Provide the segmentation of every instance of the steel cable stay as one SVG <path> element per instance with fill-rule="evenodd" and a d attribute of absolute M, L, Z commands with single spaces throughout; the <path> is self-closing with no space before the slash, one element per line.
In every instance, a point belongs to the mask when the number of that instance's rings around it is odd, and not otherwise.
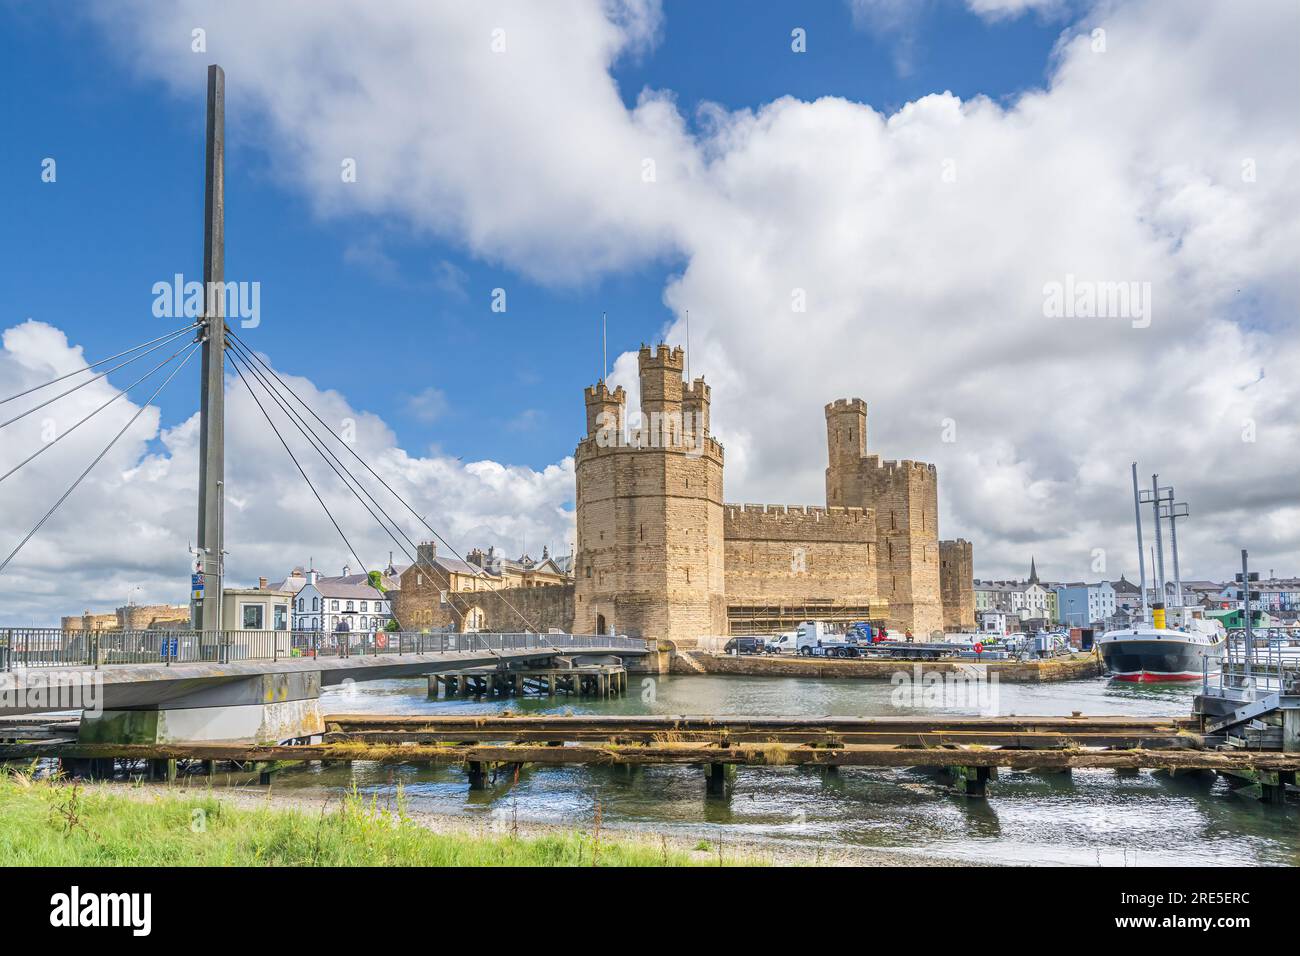
<path fill-rule="evenodd" d="M 184 367 L 197 349 L 200 343 L 193 343 L 191 349 L 123 427 L 85 469 L 72 484 L 10 553 L 0 565 L 0 575 L 4 572 L 14 558 L 79 485 L 90 472 L 107 454 L 122 436 Z"/>
<path fill-rule="evenodd" d="M 157 344 L 147 343 L 153 346 L 99 374 L 66 390 L 14 417 L 0 424 L 0 429 L 16 422 L 64 397 L 101 379 L 115 371 L 133 363 L 143 357 L 164 347 L 178 338 L 196 328 L 198 323 L 194 325 L 174 331 L 160 340 L 155 340 Z M 22 394 L 26 394 L 44 387 L 44 385 L 12 397 L 17 398 Z M 54 384 L 50 382 L 45 385 Z"/>
<path fill-rule="evenodd" d="M 293 462 L 299 473 L 310 489 L 355 560 L 368 578 L 369 572 L 323 499 L 306 473 L 298 459 L 278 429 L 260 400 L 232 354 L 232 365 L 270 427 Z"/>
<path fill-rule="evenodd" d="M 461 555 L 397 492 L 378 474 L 360 454 L 330 428 L 310 406 L 265 362 L 232 330 L 227 330 L 228 336 L 241 347 L 279 383 L 281 387 L 318 422 L 324 430 L 342 444 L 381 485 L 455 557 L 471 569 L 471 573 L 487 583 L 489 591 L 498 595 L 516 616 L 535 632 L 541 634 L 540 627 L 515 606 L 510 600 L 502 595 L 489 578 Z"/>
<path fill-rule="evenodd" d="M 108 362 L 179 334 L 197 328 L 202 322 L 196 321 L 190 325 L 173 331 L 93 363 L 84 367 L 62 375 L 50 381 L 0 400 L 0 406 L 23 396 L 39 390 L 83 372 L 88 371 Z"/>
<path fill-rule="evenodd" d="M 256 377 L 265 392 L 273 398 L 286 416 L 308 440 L 316 451 L 356 496 L 357 492 L 352 488 L 353 484 L 366 496 L 387 522 L 401 534 L 411 546 L 415 547 L 414 543 L 346 466 L 325 444 L 301 415 L 285 402 L 282 396 L 250 362 L 246 354 L 233 348 L 231 354 L 240 358 L 248 371 Z M 387 526 L 373 510 L 366 506 L 372 517 L 393 537 Z M 393 538 L 394 542 L 408 558 L 412 557 L 397 539 Z"/>
<path fill-rule="evenodd" d="M 23 467 L 64 439 L 82 425 L 120 399 L 124 397 L 133 389 L 149 378 L 161 368 L 171 362 L 187 348 L 193 349 L 200 343 L 190 343 L 175 352 L 170 356 L 157 364 L 134 382 L 126 386 L 115 395 L 58 435 L 59 436 L 45 444 L 37 451 L 4 474 L 0 476 L 0 484 Z"/>
<path fill-rule="evenodd" d="M 448 586 L 449 599 L 453 601 L 460 600 L 462 612 L 471 610 L 463 600 L 451 597 L 455 592 L 451 590 L 449 577 L 419 554 L 418 548 L 401 527 L 379 504 L 359 480 L 325 444 L 300 414 L 294 411 L 249 361 L 237 346 L 229 350 L 232 364 L 236 364 L 237 372 L 241 363 L 258 380 L 267 394 L 275 400 L 278 406 L 350 491 L 356 497 L 404 555 L 415 565 L 420 566 L 421 562 L 437 577 L 442 579 Z M 375 512 L 375 508 L 400 535 L 416 550 L 414 555 L 407 551 L 385 522 Z M 373 509 L 358 494 L 357 489 L 374 503 Z"/>
<path fill-rule="evenodd" d="M 279 384 L 287 392 L 320 424 L 322 428 L 343 445 L 381 485 L 401 503 L 427 529 L 459 560 L 469 569 L 472 575 L 486 582 L 488 591 L 498 596 L 525 625 L 535 633 L 542 634 L 541 629 L 536 622 L 530 619 L 496 588 L 493 583 L 482 570 L 478 569 L 463 557 L 404 500 L 369 464 L 366 460 L 357 453 L 350 445 L 334 432 L 306 402 L 265 362 L 259 357 L 240 339 L 236 344 L 241 350 L 246 362 L 251 355 Z M 391 517 L 384 512 L 389 521 L 398 529 L 412 546 L 416 547 L 414 543 Z M 430 565 L 433 570 L 449 585 L 449 595 L 456 592 L 450 591 L 450 583 L 447 576 Z M 230 335 L 235 339 L 239 338 L 232 331 Z M 362 487 L 359 481 L 357 482 L 358 487 Z M 371 501 L 375 500 L 371 495 Z M 377 500 L 375 505 L 379 507 Z M 551 648 L 558 651 L 558 648 Z"/>

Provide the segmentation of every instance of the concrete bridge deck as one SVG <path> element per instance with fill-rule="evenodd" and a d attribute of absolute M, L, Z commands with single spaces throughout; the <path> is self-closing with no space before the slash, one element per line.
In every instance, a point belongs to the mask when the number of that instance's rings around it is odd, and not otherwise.
<path fill-rule="evenodd" d="M 547 634 L 526 636 L 523 646 L 509 646 L 518 635 L 479 635 L 475 642 L 463 638 L 445 649 L 406 653 L 395 641 L 391 651 L 337 655 L 267 657 L 233 661 L 142 662 L 138 663 L 17 666 L 0 673 L 0 717 L 81 709 L 68 704 L 69 699 L 87 700 L 103 710 L 154 708 L 210 696 L 224 687 L 271 675 L 319 675 L 319 686 L 339 685 L 348 682 L 417 677 L 444 671 L 538 662 L 557 656 L 596 656 L 641 657 L 649 653 L 646 642 L 634 638 Z M 40 688 L 49 688 L 48 702 L 40 702 Z"/>

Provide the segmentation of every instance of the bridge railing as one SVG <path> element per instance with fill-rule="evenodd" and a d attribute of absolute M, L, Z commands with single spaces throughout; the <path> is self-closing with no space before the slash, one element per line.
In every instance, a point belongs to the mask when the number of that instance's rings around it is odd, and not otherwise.
<path fill-rule="evenodd" d="M 252 630 L 218 631 L 168 630 L 91 631 L 38 628 L 0 628 L 0 672 L 21 668 L 91 666 L 114 664 L 148 664 L 168 666 L 175 663 L 277 660 L 301 657 L 327 657 L 494 652 L 525 650 L 645 649 L 646 641 L 626 636 L 522 633 L 400 632 L 343 632 Z"/>

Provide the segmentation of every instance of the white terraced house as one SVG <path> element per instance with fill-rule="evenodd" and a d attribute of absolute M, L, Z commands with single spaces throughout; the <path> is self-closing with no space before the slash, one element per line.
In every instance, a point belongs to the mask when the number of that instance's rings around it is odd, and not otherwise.
<path fill-rule="evenodd" d="M 374 587 L 364 574 L 356 575 L 346 574 L 339 577 L 320 577 L 317 571 L 307 571 L 307 581 L 294 597 L 293 614 L 294 630 L 326 633 L 347 632 L 369 633 L 386 629 L 392 619 L 392 601 L 386 593 Z M 396 580 L 385 576 L 382 581 L 386 590 L 396 589 Z"/>

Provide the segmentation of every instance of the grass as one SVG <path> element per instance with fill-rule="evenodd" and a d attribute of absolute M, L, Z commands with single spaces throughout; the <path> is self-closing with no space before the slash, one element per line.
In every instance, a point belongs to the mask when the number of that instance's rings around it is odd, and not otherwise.
<path fill-rule="evenodd" d="M 434 833 L 407 817 L 401 792 L 392 811 L 351 793 L 339 806 L 316 813 L 270 807 L 251 809 L 228 806 L 211 793 L 163 792 L 151 800 L 107 792 L 59 779 L 38 781 L 23 773 L 0 774 L 0 864 L 19 866 L 649 866 L 718 865 L 667 847 L 601 839 L 598 822 L 595 837 L 577 831 L 534 837 Z"/>

